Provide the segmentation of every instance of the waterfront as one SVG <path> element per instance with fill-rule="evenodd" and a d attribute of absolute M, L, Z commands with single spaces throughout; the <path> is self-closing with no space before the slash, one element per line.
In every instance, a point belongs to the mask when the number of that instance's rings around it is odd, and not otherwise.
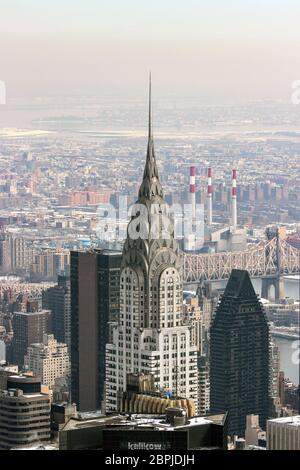
<path fill-rule="evenodd" d="M 280 352 L 280 368 L 285 372 L 285 377 L 290 379 L 295 385 L 299 385 L 299 364 L 292 360 L 293 356 L 295 356 L 295 345 L 297 348 L 297 343 L 295 343 L 295 339 L 291 339 L 281 338 L 276 337 L 275 341 L 279 348 Z M 285 296 L 299 301 L 300 293 L 300 282 L 294 279 L 286 279 L 285 277 L 284 282 L 285 292 Z M 261 293 L 261 280 L 255 279 L 252 281 L 256 291 L 260 295 Z"/>
<path fill-rule="evenodd" d="M 285 377 L 290 379 L 294 384 L 299 385 L 299 364 L 292 360 L 294 354 L 295 358 L 295 348 L 297 344 L 295 339 L 278 338 L 278 336 L 275 341 L 279 347 L 280 353 L 280 368 L 285 372 Z M 286 279 L 285 277 L 284 282 L 285 292 L 285 296 L 296 300 L 300 300 L 300 282 L 294 279 Z M 258 295 L 261 295 L 261 279 L 252 279 L 253 285 Z M 217 282 L 214 287 L 220 288 L 224 288 L 227 282 Z"/>
<path fill-rule="evenodd" d="M 285 377 L 290 379 L 295 385 L 299 385 L 299 366 L 293 360 L 293 356 L 295 356 L 295 352 L 297 347 L 297 341 L 293 340 L 275 337 L 275 341 L 279 348 L 280 352 L 280 368 L 285 372 Z"/>
<path fill-rule="evenodd" d="M 295 356 L 295 345 L 297 348 L 297 343 L 295 343 L 295 339 L 291 339 L 281 338 L 276 337 L 275 341 L 279 348 L 280 352 L 280 368 L 285 372 L 285 377 L 290 379 L 295 385 L 299 385 L 299 364 L 292 360 L 293 356 Z M 284 282 L 285 292 L 285 296 L 299 301 L 300 282 L 294 279 L 286 279 L 285 277 Z M 261 293 L 261 280 L 257 279 L 253 279 L 253 284 L 257 293 L 260 295 Z"/>
<path fill-rule="evenodd" d="M 291 298 L 297 301 L 300 299 L 300 280 L 296 278 L 284 278 L 285 297 Z M 258 295 L 261 296 L 261 288 L 262 282 L 260 278 L 251 279 L 255 290 Z M 213 288 L 218 289 L 225 289 L 227 281 L 212 281 Z M 185 289 L 192 292 L 195 292 L 197 287 L 195 284 L 186 284 Z"/>
<path fill-rule="evenodd" d="M 284 282 L 285 296 L 293 299 L 297 301 L 300 297 L 300 282 L 295 279 L 290 279 L 284 278 Z M 261 279 L 252 279 L 252 282 L 257 294 L 261 295 L 261 283 L 262 283 Z"/>

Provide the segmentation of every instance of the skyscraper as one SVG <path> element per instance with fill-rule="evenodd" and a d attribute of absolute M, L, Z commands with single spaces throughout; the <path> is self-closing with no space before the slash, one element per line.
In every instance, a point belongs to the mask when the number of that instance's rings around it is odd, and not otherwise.
<path fill-rule="evenodd" d="M 278 346 L 272 337 L 270 344 L 270 395 L 272 400 L 275 407 L 280 404 L 279 390 L 280 366 L 280 351 Z"/>
<path fill-rule="evenodd" d="M 106 412 L 118 411 L 120 397 L 126 389 L 127 373 L 142 373 L 154 375 L 156 389 L 167 391 L 174 395 L 194 399 L 197 406 L 198 389 L 197 378 L 197 347 L 192 344 L 189 327 L 182 324 L 182 264 L 177 243 L 174 237 L 174 230 L 168 212 L 168 207 L 165 202 L 157 168 L 152 132 L 151 113 L 151 82 L 150 80 L 149 99 L 149 120 L 147 153 L 143 179 L 139 190 L 137 203 L 127 229 L 127 238 L 124 244 L 120 277 L 120 320 L 114 328 L 112 342 L 107 345 L 106 366 Z"/>
<path fill-rule="evenodd" d="M 10 247 L 9 240 L 5 232 L 0 231 L 0 272 L 2 273 L 6 273 L 10 271 L 11 267 L 11 262 Z"/>
<path fill-rule="evenodd" d="M 109 322 L 117 320 L 119 309 L 119 280 L 121 257 L 121 253 L 117 251 L 102 250 L 93 250 L 82 252 L 71 252 L 71 387 L 72 401 L 76 403 L 80 411 L 87 411 L 100 409 L 104 394 L 105 368 L 105 346 L 109 339 Z"/>
<path fill-rule="evenodd" d="M 246 424 L 246 416 L 251 414 L 259 415 L 260 426 L 265 430 L 269 407 L 270 382 L 269 373 L 269 330 L 265 312 L 255 292 L 247 271 L 239 270 L 233 270 L 212 322 L 210 333 L 210 412 L 215 413 L 228 411 L 229 426 L 228 433 L 232 435 L 244 436 Z"/>
<path fill-rule="evenodd" d="M 33 250 L 29 242 L 25 238 L 16 236 L 11 234 L 8 238 L 10 246 L 11 258 L 11 267 L 14 272 L 18 272 L 20 270 L 27 270 L 32 262 L 33 256 Z"/>

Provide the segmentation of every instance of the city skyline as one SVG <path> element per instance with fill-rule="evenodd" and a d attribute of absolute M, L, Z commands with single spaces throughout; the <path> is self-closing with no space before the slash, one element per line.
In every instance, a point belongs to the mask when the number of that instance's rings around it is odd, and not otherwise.
<path fill-rule="evenodd" d="M 300 130 L 300 59 L 299 0 L 186 0 L 152 0 L 63 0 L 43 1 L 0 0 L 0 450 L 100 450 L 100 463 L 140 467 L 150 464 L 177 466 L 197 465 L 205 450 L 300 450 Z"/>

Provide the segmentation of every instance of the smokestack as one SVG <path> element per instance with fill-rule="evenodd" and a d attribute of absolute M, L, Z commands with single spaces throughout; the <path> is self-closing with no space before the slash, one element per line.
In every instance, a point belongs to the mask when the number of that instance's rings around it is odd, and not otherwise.
<path fill-rule="evenodd" d="M 212 170 L 210 166 L 208 169 L 208 177 L 207 196 L 207 223 L 208 225 L 212 225 L 212 194 L 213 190 L 212 185 Z"/>
<path fill-rule="evenodd" d="M 195 189 L 195 166 L 191 166 L 190 169 L 190 203 L 192 206 L 192 224 L 195 225 L 196 221 L 196 208 Z"/>
<path fill-rule="evenodd" d="M 234 231 L 236 230 L 237 226 L 237 190 L 236 185 L 237 175 L 237 171 L 238 170 L 234 169 L 232 171 L 232 226 Z"/>

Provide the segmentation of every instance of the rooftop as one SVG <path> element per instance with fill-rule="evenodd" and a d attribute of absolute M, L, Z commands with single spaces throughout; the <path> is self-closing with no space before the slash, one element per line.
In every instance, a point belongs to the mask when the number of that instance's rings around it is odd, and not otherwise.
<path fill-rule="evenodd" d="M 49 444 L 35 444 L 37 445 L 32 445 L 21 447 L 12 448 L 11 450 L 40 450 L 58 450 L 58 447 Z"/>
<path fill-rule="evenodd" d="M 118 415 L 97 417 L 84 420 L 76 418 L 71 418 L 62 429 L 67 430 L 98 426 L 104 425 L 111 429 L 118 429 L 126 427 L 128 429 L 136 429 L 143 430 L 151 428 L 155 430 L 166 430 L 171 431 L 177 429 L 202 425 L 209 424 L 217 424 L 221 425 L 224 423 L 226 415 L 224 414 L 216 415 L 200 416 L 189 418 L 186 424 L 176 426 L 166 421 L 166 415 L 137 414 L 127 415 Z"/>
<path fill-rule="evenodd" d="M 37 398 L 49 398 L 49 395 L 41 392 L 42 393 L 24 393 L 22 390 L 18 389 L 9 388 L 8 390 L 0 390 L 0 395 L 1 397 L 14 398 L 18 400 L 25 400 Z M 18 392 L 20 392 L 20 394 L 18 395 L 14 395 Z"/>
<path fill-rule="evenodd" d="M 22 312 L 24 311 L 16 312 L 15 311 L 15 315 L 19 315 L 18 316 L 22 315 L 27 316 L 43 314 L 48 313 L 48 314 L 52 312 L 50 310 L 42 309 L 40 310 L 34 311 L 30 311 Z M 52 288 L 52 285 L 51 286 Z"/>
<path fill-rule="evenodd" d="M 300 426 L 300 415 L 296 415 L 298 416 L 292 416 L 277 418 L 269 420 L 267 421 L 271 423 L 285 424 L 293 426 Z"/>
<path fill-rule="evenodd" d="M 79 429 L 85 427 L 96 427 L 102 425 L 108 424 L 111 422 L 115 421 L 119 421 L 119 423 L 122 418 L 125 419 L 121 415 L 107 416 L 102 415 L 104 416 L 98 417 L 91 417 L 88 419 L 83 419 L 79 417 L 75 418 L 75 417 L 70 418 L 67 423 L 63 426 L 62 430 L 65 431 Z"/>

